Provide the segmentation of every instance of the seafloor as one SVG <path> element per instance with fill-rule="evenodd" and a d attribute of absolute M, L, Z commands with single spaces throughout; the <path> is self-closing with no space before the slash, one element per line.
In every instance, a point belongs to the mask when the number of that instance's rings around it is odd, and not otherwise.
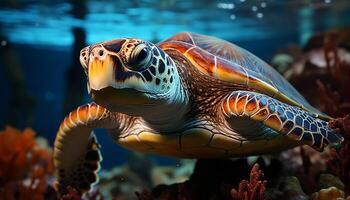
<path fill-rule="evenodd" d="M 158 166 L 140 154 L 132 154 L 126 164 L 107 171 L 102 171 L 100 181 L 91 192 L 82 197 L 73 187 L 67 188 L 68 193 L 59 198 L 64 200 L 95 199 L 114 199 L 123 200 L 130 199 L 151 200 L 155 199 L 176 200 L 220 200 L 260 200 L 271 199 L 296 200 L 311 199 L 315 200 L 350 199 L 350 115 L 350 42 L 350 28 L 342 28 L 315 35 L 303 47 L 293 46 L 278 52 L 269 63 L 274 67 L 304 95 L 310 103 L 322 111 L 335 118 L 328 124 L 344 136 L 345 140 L 341 145 L 328 147 L 322 152 L 318 152 L 306 146 L 296 148 L 273 155 L 226 160 L 186 160 L 177 166 L 171 167 Z M 35 131 L 29 128 L 21 131 L 13 127 L 6 127 L 0 134 L 0 200 L 7 200 L 17 199 L 24 200 L 57 199 L 57 195 L 54 189 L 55 178 L 52 160 L 52 149 L 45 139 L 35 136 Z"/>

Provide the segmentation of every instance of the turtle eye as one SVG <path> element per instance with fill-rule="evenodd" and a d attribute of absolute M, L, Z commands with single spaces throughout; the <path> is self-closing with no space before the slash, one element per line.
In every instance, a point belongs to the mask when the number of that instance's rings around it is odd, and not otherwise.
<path fill-rule="evenodd" d="M 144 44 L 139 44 L 139 45 L 135 47 L 131 54 L 129 61 L 129 67 L 133 70 L 138 70 L 138 71 L 146 68 L 149 66 L 151 59 L 151 52 L 149 47 Z"/>

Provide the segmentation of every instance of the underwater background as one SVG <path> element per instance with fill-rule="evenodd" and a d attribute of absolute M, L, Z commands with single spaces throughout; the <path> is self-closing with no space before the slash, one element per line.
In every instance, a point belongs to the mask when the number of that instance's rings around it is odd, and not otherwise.
<path fill-rule="evenodd" d="M 246 49 L 267 62 L 272 63 L 274 56 L 284 49 L 296 46 L 305 46 L 311 37 L 318 33 L 340 28 L 350 27 L 350 0 L 233 0 L 204 0 L 200 1 L 190 0 L 130 0 L 126 1 L 100 0 L 73 0 L 69 1 L 51 0 L 0 0 L 0 77 L 1 93 L 0 126 L 3 130 L 7 124 L 22 130 L 27 127 L 33 128 L 38 136 L 46 138 L 51 147 L 61 120 L 66 114 L 78 106 L 92 101 L 87 94 L 85 76 L 79 61 L 79 53 L 80 49 L 90 44 L 115 38 L 128 37 L 134 37 L 156 42 L 164 40 L 178 32 L 187 31 L 218 37 L 234 43 Z M 102 165 L 103 169 L 110 169 L 123 164 L 142 160 L 150 165 L 171 166 L 176 167 L 186 161 L 158 156 L 145 157 L 128 151 L 114 144 L 112 140 L 104 130 L 95 130 L 98 140 L 102 147 L 102 154 L 104 158 Z M 282 67 L 281 72 L 287 71 Z"/>

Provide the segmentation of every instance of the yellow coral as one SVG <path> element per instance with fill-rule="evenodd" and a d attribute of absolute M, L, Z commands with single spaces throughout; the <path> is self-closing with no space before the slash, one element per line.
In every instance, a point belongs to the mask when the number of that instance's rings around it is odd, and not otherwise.
<path fill-rule="evenodd" d="M 314 200 L 344 200 L 345 195 L 343 191 L 335 187 L 330 187 L 326 189 L 321 189 L 320 191 L 313 194 L 312 193 L 311 199 Z"/>

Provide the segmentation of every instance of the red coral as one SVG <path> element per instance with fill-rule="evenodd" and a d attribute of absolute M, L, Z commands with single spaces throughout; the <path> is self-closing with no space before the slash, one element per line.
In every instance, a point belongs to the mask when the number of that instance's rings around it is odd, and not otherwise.
<path fill-rule="evenodd" d="M 339 132 L 343 133 L 344 139 L 344 143 L 343 141 L 342 146 L 339 151 L 334 151 L 333 154 L 333 159 L 329 161 L 329 165 L 331 169 L 335 172 L 340 179 L 341 179 L 345 186 L 345 190 L 346 195 L 350 195 L 350 154 L 349 156 L 350 148 L 350 115 L 347 115 L 346 117 L 333 120 L 330 121 L 329 126 L 334 129 L 338 130 Z"/>
<path fill-rule="evenodd" d="M 339 57 L 338 52 L 337 43 L 335 34 L 329 34 L 325 37 L 324 46 L 324 52 L 326 60 L 327 65 L 327 69 L 330 79 L 327 85 L 318 80 L 317 84 L 319 93 L 318 99 L 319 101 L 318 103 L 321 110 L 332 116 L 337 117 L 342 117 L 350 112 L 350 94 L 348 88 L 350 84 L 350 64 L 345 62 Z"/>
<path fill-rule="evenodd" d="M 62 200 L 80 200 L 82 199 L 80 193 L 74 188 L 70 186 L 68 186 L 67 189 L 67 194 L 65 194 L 59 199 Z"/>
<path fill-rule="evenodd" d="M 334 129 L 343 134 L 344 140 L 339 151 L 334 150 L 332 154 L 333 158 L 327 163 L 332 171 L 340 177 L 346 187 L 345 190 L 346 195 L 350 195 L 350 176 L 349 172 L 350 168 L 350 115 L 344 116 L 350 112 L 350 94 L 348 88 L 350 84 L 350 64 L 345 62 L 339 57 L 338 52 L 337 35 L 334 33 L 330 33 L 325 37 L 323 47 L 327 65 L 327 69 L 330 79 L 327 85 L 319 81 L 317 82 L 319 94 L 319 104 L 321 110 L 335 117 L 344 117 L 333 120 L 330 121 L 329 126 Z"/>
<path fill-rule="evenodd" d="M 82 197 L 80 192 L 76 189 L 74 187 L 68 186 L 66 190 L 67 192 L 67 193 L 63 195 L 58 199 L 61 200 L 97 200 L 103 200 L 105 199 L 103 195 L 101 194 L 99 190 L 98 190 L 91 192 L 87 193 L 84 198 Z M 112 200 L 117 200 L 117 198 L 113 197 Z"/>
<path fill-rule="evenodd" d="M 234 200 L 266 200 L 265 193 L 267 181 L 263 181 L 264 175 L 260 169 L 259 171 L 259 165 L 255 164 L 251 170 L 250 177 L 249 181 L 243 180 L 241 181 L 239 185 L 238 190 L 234 189 L 231 190 L 231 195 Z"/>
<path fill-rule="evenodd" d="M 37 200 L 44 199 L 44 195 L 47 187 L 47 177 L 53 173 L 53 166 L 51 153 L 44 149 L 39 148 L 35 140 L 35 132 L 31 129 L 25 129 L 22 133 L 17 129 L 10 127 L 6 127 L 5 131 L 0 131 L 0 189 L 0 199 L 15 199 L 24 200 L 24 199 L 28 200 L 33 199 Z"/>

